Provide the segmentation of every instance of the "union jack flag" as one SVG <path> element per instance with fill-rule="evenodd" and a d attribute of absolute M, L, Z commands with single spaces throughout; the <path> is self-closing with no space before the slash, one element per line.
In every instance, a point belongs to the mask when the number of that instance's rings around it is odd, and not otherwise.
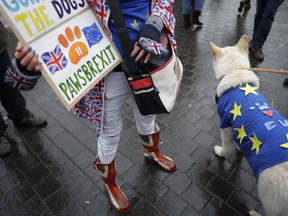
<path fill-rule="evenodd" d="M 74 106 L 74 112 L 78 117 L 82 117 L 87 119 L 95 126 L 97 134 L 98 133 L 100 133 L 102 126 L 102 116 L 103 100 L 104 86 L 105 78 L 103 78 L 100 82 L 95 85 L 81 100 Z"/>
<path fill-rule="evenodd" d="M 52 52 L 46 52 L 41 55 L 41 57 L 44 62 L 48 68 L 52 75 L 53 75 L 58 71 L 60 71 L 64 69 L 68 63 L 67 59 L 66 58 L 60 48 L 58 44 Z"/>
<path fill-rule="evenodd" d="M 26 74 L 25 78 L 24 76 L 21 76 L 21 72 L 17 72 L 17 69 L 14 67 L 12 66 L 8 68 L 5 74 L 4 81 L 13 87 L 22 90 L 26 90 L 26 91 L 30 90 L 36 85 L 37 81 L 37 80 L 40 76 L 40 75 L 35 78 L 36 77 L 30 79 Z"/>
<path fill-rule="evenodd" d="M 168 51 L 167 46 L 164 45 L 148 38 L 142 37 L 141 37 L 139 41 L 143 49 L 147 52 L 157 56 L 164 56 L 168 54 Z"/>

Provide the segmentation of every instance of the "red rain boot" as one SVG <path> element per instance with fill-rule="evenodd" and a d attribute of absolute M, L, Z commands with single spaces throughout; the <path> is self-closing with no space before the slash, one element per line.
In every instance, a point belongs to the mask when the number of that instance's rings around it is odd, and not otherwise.
<path fill-rule="evenodd" d="M 125 195 L 121 190 L 117 182 L 116 175 L 116 170 L 115 159 L 109 164 L 101 164 L 98 157 L 96 157 L 96 162 L 95 160 L 94 168 L 97 168 L 105 184 L 104 184 L 107 191 L 108 192 L 111 203 L 119 212 L 129 212 L 131 209 L 131 205 L 129 201 Z"/>
<path fill-rule="evenodd" d="M 148 135 L 140 135 L 141 140 L 143 141 L 142 144 L 144 148 L 144 155 L 146 160 L 153 161 L 159 164 L 161 166 L 160 167 L 169 172 L 174 172 L 176 169 L 176 165 L 174 161 L 170 158 L 162 154 L 159 149 L 158 146 L 160 135 L 160 129 L 158 125 L 156 124 L 155 128 L 156 132 L 152 134 Z"/>

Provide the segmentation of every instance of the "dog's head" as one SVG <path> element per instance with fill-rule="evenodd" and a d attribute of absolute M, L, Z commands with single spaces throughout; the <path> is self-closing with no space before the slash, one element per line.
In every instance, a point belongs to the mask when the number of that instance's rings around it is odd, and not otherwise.
<path fill-rule="evenodd" d="M 212 42 L 210 42 L 210 49 L 213 59 L 213 65 L 216 78 L 219 79 L 233 72 L 242 68 L 250 68 L 249 56 L 248 54 L 249 44 L 249 40 L 247 35 L 243 35 L 235 46 L 226 46 L 228 47 L 221 48 L 217 46 Z"/>

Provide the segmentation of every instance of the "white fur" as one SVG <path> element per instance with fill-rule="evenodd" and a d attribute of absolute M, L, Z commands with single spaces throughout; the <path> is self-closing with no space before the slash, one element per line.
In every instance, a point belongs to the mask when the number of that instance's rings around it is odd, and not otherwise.
<path fill-rule="evenodd" d="M 222 79 L 217 87 L 217 96 L 220 97 L 224 92 L 232 87 L 238 86 L 244 83 L 251 83 L 255 86 L 259 86 L 259 80 L 254 72 L 243 68 L 250 68 L 250 64 L 248 54 L 248 38 L 245 34 L 239 41 L 236 46 L 231 46 L 223 48 L 218 47 L 212 42 L 210 42 L 210 47 L 213 60 L 214 71 L 217 79 Z M 268 216 L 288 216 L 288 162 L 284 162 L 267 169 L 261 172 L 258 179 L 258 187 L 259 197 Z M 232 132 L 232 128 L 227 128 L 223 129 L 220 129 L 222 141 L 222 146 L 214 146 L 214 153 L 222 157 L 231 150 L 233 145 Z M 260 216 L 256 211 L 250 211 L 250 215 L 255 216 Z"/>

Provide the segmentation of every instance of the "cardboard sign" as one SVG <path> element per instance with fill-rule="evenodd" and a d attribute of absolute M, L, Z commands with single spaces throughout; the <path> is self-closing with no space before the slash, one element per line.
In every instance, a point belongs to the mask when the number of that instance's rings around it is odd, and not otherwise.
<path fill-rule="evenodd" d="M 49 1 L 41 0 L 0 0 L 0 12 L 6 18 L 14 32 L 21 42 L 32 47 L 38 55 L 43 67 L 42 73 L 64 105 L 69 110 L 94 86 L 116 66 L 123 60 L 121 56 L 110 39 L 105 33 L 102 26 L 85 0 L 53 0 Z"/>

